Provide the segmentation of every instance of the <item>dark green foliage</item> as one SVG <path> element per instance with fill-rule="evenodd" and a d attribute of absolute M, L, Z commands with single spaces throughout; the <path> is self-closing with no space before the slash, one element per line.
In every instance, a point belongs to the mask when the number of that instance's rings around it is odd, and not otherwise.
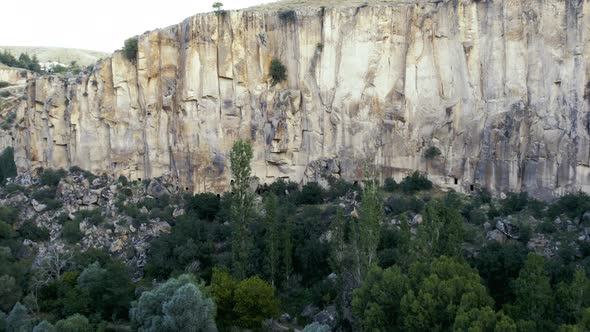
<path fill-rule="evenodd" d="M 80 223 L 86 220 L 88 222 L 91 224 L 96 226 L 102 224 L 105 220 L 101 213 L 101 209 L 94 209 L 90 210 L 81 210 L 75 213 L 76 218 L 75 220 Z"/>
<path fill-rule="evenodd" d="M 322 187 L 316 182 L 310 182 L 303 186 L 300 192 L 298 192 L 296 199 L 296 204 L 301 205 L 305 204 L 309 205 L 320 204 L 323 202 L 324 191 Z"/>
<path fill-rule="evenodd" d="M 424 217 L 424 221 L 419 230 L 421 240 L 419 244 L 423 255 L 459 257 L 464 233 L 462 217 L 454 207 L 439 200 L 432 200 L 426 207 Z"/>
<path fill-rule="evenodd" d="M 373 266 L 370 270 L 365 279 L 362 286 L 354 291 L 353 295 L 352 306 L 353 311 L 363 331 L 379 331 L 401 325 L 401 299 L 410 289 L 410 281 L 408 277 L 402 273 L 399 267 L 393 267 L 383 270 L 379 267 Z"/>
<path fill-rule="evenodd" d="M 406 193 L 411 193 L 424 190 L 430 190 L 432 187 L 432 182 L 430 181 L 424 176 L 417 171 L 416 171 L 409 176 L 404 178 L 400 184 L 401 189 Z"/>
<path fill-rule="evenodd" d="M 88 319 L 84 316 L 79 314 L 74 314 L 66 319 L 58 321 L 55 326 L 56 330 L 62 332 L 93 332 L 94 330 Z"/>
<path fill-rule="evenodd" d="M 66 171 L 62 169 L 55 170 L 51 169 L 44 169 L 41 174 L 40 179 L 41 186 L 42 185 L 50 186 L 52 187 L 56 187 L 59 183 L 63 177 L 67 175 Z"/>
<path fill-rule="evenodd" d="M 220 209 L 220 198 L 218 195 L 211 193 L 201 193 L 188 198 L 186 206 L 187 211 L 194 211 L 199 219 L 213 221 Z"/>
<path fill-rule="evenodd" d="M 386 212 L 391 215 L 397 215 L 405 212 L 409 212 L 420 213 L 424 206 L 424 202 L 419 198 L 415 196 L 411 195 L 401 195 L 397 196 L 392 196 L 388 199 L 386 201 L 384 205 Z"/>
<path fill-rule="evenodd" d="M 122 48 L 123 54 L 127 59 L 133 63 L 136 63 L 137 59 L 138 45 L 138 39 L 140 39 L 136 36 L 125 40 L 123 50 Z"/>
<path fill-rule="evenodd" d="M 297 15 L 295 11 L 293 10 L 286 10 L 279 13 L 279 17 L 282 21 L 291 22 L 295 21 L 297 19 Z"/>
<path fill-rule="evenodd" d="M 78 287 L 82 296 L 89 298 L 86 302 L 91 304 L 92 308 L 88 308 L 88 314 L 96 313 L 104 319 L 124 318 L 127 317 L 127 309 L 131 301 L 131 282 L 127 268 L 122 262 L 116 261 L 108 262 L 104 268 L 97 262 L 90 265 L 82 271 L 78 278 Z"/>
<path fill-rule="evenodd" d="M 384 184 L 383 189 L 388 192 L 392 192 L 396 191 L 399 187 L 398 183 L 392 178 L 386 178 Z"/>
<path fill-rule="evenodd" d="M 0 88 L 4 88 L 10 86 L 12 85 L 8 82 L 2 81 L 0 81 Z"/>
<path fill-rule="evenodd" d="M 126 186 L 130 183 L 129 182 L 127 178 L 123 175 L 121 175 L 118 177 L 118 181 L 121 185 Z"/>
<path fill-rule="evenodd" d="M 431 146 L 424 152 L 424 158 L 428 160 L 432 160 L 441 155 L 441 152 L 437 147 Z"/>
<path fill-rule="evenodd" d="M 14 277 L 7 275 L 2 275 L 0 278 L 0 310 L 8 312 L 20 300 L 22 295 L 22 291 L 20 287 Z"/>
<path fill-rule="evenodd" d="M 272 84 L 275 85 L 281 82 L 282 81 L 286 80 L 287 76 L 287 70 L 280 60 L 275 58 L 271 61 L 270 68 L 270 75 L 272 80 Z"/>
<path fill-rule="evenodd" d="M 545 259 L 541 256 L 530 253 L 527 258 L 524 266 L 521 270 L 518 278 L 512 284 L 512 288 L 515 295 L 515 301 L 513 305 L 508 306 L 508 313 L 517 320 L 531 321 L 535 323 L 538 329 L 549 330 L 554 330 L 555 326 L 553 322 L 554 314 L 554 298 L 549 276 L 545 268 Z"/>
<path fill-rule="evenodd" d="M 77 243 L 82 239 L 83 235 L 80 230 L 80 224 L 78 221 L 74 220 L 72 221 L 67 221 L 63 226 L 62 231 L 62 235 L 67 242 L 71 244 L 73 244 Z"/>
<path fill-rule="evenodd" d="M 30 56 L 24 53 L 21 53 L 18 59 L 13 55 L 6 50 L 0 54 L 0 62 L 8 66 L 13 67 L 17 67 L 27 69 L 34 72 L 41 73 L 41 68 L 38 60 L 36 55 Z"/>
<path fill-rule="evenodd" d="M 37 190 L 32 193 L 32 197 L 41 203 L 47 205 L 48 210 L 54 210 L 60 208 L 63 203 L 55 198 L 56 191 L 56 187 L 46 187 Z"/>
<path fill-rule="evenodd" d="M 151 242 L 147 261 L 146 272 L 149 276 L 161 279 L 166 279 L 174 272 L 179 272 L 186 271 L 194 263 L 199 263 L 202 270 L 199 271 L 202 277 L 208 278 L 211 272 L 212 258 L 212 244 L 209 240 L 210 235 L 205 222 L 201 221 L 193 215 L 186 215 L 179 218 L 176 224 L 172 229 L 171 233 L 163 235 Z"/>
<path fill-rule="evenodd" d="M 507 215 L 515 213 L 521 211 L 526 208 L 528 201 L 528 195 L 526 192 L 516 193 L 508 193 L 507 198 L 500 201 L 501 207 L 501 212 L 503 215 Z"/>
<path fill-rule="evenodd" d="M 550 205 L 548 213 L 551 218 L 554 218 L 562 214 L 566 214 L 569 218 L 574 219 L 577 217 L 581 218 L 585 211 L 590 211 L 590 196 L 582 191 L 575 193 L 570 193 L 566 194 Z"/>
<path fill-rule="evenodd" d="M 50 235 L 48 229 L 36 226 L 33 221 L 27 221 L 22 225 L 18 231 L 20 237 L 31 240 L 36 242 L 45 241 L 49 240 Z"/>
<path fill-rule="evenodd" d="M 0 220 L 12 225 L 19 221 L 19 210 L 15 208 L 7 206 L 0 206 Z"/>
<path fill-rule="evenodd" d="M 12 147 L 7 147 L 0 155 L 0 184 L 4 184 L 7 178 L 13 177 L 17 175 L 16 165 L 14 159 L 14 151 Z"/>
<path fill-rule="evenodd" d="M 361 192 L 361 188 L 358 184 L 354 184 L 341 179 L 329 178 L 329 185 L 330 185 L 329 189 L 326 193 L 326 198 L 329 200 L 333 200 L 344 196 L 348 193 L 352 191 Z"/>
<path fill-rule="evenodd" d="M 514 294 L 510 285 L 518 276 L 519 272 L 524 265 L 527 255 L 527 251 L 524 245 L 517 242 L 509 244 L 503 245 L 496 242 L 491 242 L 482 248 L 478 256 L 474 259 L 472 263 L 478 270 L 480 274 L 485 281 L 491 295 L 495 300 L 496 304 L 496 308 L 500 308 L 505 304 L 514 301 Z"/>
<path fill-rule="evenodd" d="M 262 187 L 262 191 L 269 191 L 275 194 L 276 196 L 281 197 L 294 194 L 299 190 L 297 183 L 289 181 L 286 181 L 281 178 L 269 185 L 265 185 Z"/>

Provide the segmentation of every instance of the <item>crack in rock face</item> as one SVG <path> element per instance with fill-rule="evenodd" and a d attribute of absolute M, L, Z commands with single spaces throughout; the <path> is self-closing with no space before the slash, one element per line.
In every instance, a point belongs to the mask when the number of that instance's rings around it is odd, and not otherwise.
<path fill-rule="evenodd" d="M 254 148 L 253 173 L 264 184 L 283 178 L 301 183 L 332 175 L 352 181 L 360 181 L 366 160 L 376 166 L 382 179 L 390 176 L 398 180 L 417 169 L 437 184 L 467 193 L 483 187 L 496 194 L 527 190 L 533 197 L 546 198 L 572 190 L 590 191 L 590 116 L 588 112 L 588 48 L 590 7 L 583 2 L 542 1 L 466 1 L 378 2 L 361 6 L 352 2 L 333 7 L 308 6 L 284 12 L 274 7 L 193 16 L 178 25 L 142 34 L 139 39 L 137 61 L 131 62 L 118 52 L 98 63 L 90 73 L 62 78 L 47 76 L 27 80 L 24 99 L 15 107 L 17 126 L 0 132 L 0 147 L 14 146 L 18 169 L 27 170 L 39 167 L 67 168 L 74 166 L 100 174 L 123 175 L 133 180 L 149 179 L 167 174 L 175 178 L 179 186 L 194 192 L 227 190 L 230 183 L 228 152 L 238 138 L 250 139 Z M 286 79 L 273 85 L 269 63 L 277 58 L 286 69 Z M 436 148 L 442 153 L 425 159 L 426 150 Z M 327 163 L 338 165 L 337 169 L 321 166 Z"/>

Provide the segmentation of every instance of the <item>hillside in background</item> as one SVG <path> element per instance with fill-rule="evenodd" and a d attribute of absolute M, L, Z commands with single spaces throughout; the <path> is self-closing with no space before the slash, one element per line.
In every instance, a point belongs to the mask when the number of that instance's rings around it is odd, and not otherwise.
<path fill-rule="evenodd" d="M 83 66 L 93 64 L 101 58 L 107 57 L 110 54 L 102 52 L 87 50 L 65 48 L 49 47 L 30 47 L 8 46 L 0 46 L 0 52 L 4 52 L 6 50 L 16 56 L 22 53 L 26 53 L 31 56 L 36 55 L 40 62 L 57 62 L 65 64 L 68 64 L 74 61 Z"/>

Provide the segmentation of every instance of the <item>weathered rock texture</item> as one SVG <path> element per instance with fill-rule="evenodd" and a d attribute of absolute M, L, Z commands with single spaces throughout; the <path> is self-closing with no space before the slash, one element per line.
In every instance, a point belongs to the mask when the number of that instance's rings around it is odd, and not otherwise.
<path fill-rule="evenodd" d="M 65 80 L 54 77 L 42 77 L 29 82 L 27 106 L 18 111 L 24 120 L 14 136 L 19 168 L 79 166 L 96 173 L 106 172 L 144 179 L 169 173 L 178 179 L 179 186 L 194 191 L 225 191 L 230 183 L 228 152 L 237 138 L 251 139 L 255 152 L 253 171 L 265 183 L 281 177 L 303 182 L 328 172 L 354 181 L 360 178 L 365 159 L 377 165 L 382 175 L 399 178 L 413 170 L 425 171 L 437 183 L 465 191 L 482 186 L 496 193 L 525 190 L 542 197 L 578 189 L 590 191 L 589 97 L 590 4 L 583 0 L 507 0 L 489 1 L 451 0 L 416 4 L 411 1 L 323 8 L 310 6 L 292 11 L 249 10 L 194 16 L 175 26 L 141 35 L 137 65 L 117 53 L 99 63 L 91 74 Z M 272 87 L 269 76 L 269 63 L 275 57 L 287 66 L 288 79 Z M 433 145 L 443 153 L 433 160 L 424 159 L 424 151 Z"/>

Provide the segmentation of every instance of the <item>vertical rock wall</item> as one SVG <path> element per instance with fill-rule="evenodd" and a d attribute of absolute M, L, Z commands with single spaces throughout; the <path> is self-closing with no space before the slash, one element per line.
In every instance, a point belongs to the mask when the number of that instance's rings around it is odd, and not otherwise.
<path fill-rule="evenodd" d="M 399 179 L 412 170 L 426 171 L 434 181 L 464 192 L 482 186 L 496 193 L 525 190 L 541 198 L 577 189 L 590 191 L 589 129 L 588 104 L 590 99 L 589 68 L 590 4 L 583 0 L 512 0 L 486 1 L 454 0 L 417 4 L 413 2 L 328 8 L 306 7 L 291 11 L 232 11 L 223 15 L 207 14 L 194 16 L 175 26 L 143 34 L 139 41 L 138 61 L 135 65 L 118 53 L 99 63 L 91 74 L 64 79 L 48 76 L 28 81 L 28 100 L 18 113 L 21 122 L 13 137 L 19 168 L 79 166 L 97 173 L 108 172 L 138 180 L 168 173 L 177 178 L 179 185 L 191 191 L 226 191 L 230 181 L 228 152 L 237 138 L 251 139 L 254 149 L 253 171 L 262 183 L 285 177 L 301 183 L 328 174 L 358 181 L 365 160 L 377 165 L 382 177 L 393 176 Z M 269 77 L 269 63 L 276 57 L 287 67 L 288 80 L 273 86 Z M 437 147 L 442 154 L 431 161 L 423 157 L 429 147 Z"/>

